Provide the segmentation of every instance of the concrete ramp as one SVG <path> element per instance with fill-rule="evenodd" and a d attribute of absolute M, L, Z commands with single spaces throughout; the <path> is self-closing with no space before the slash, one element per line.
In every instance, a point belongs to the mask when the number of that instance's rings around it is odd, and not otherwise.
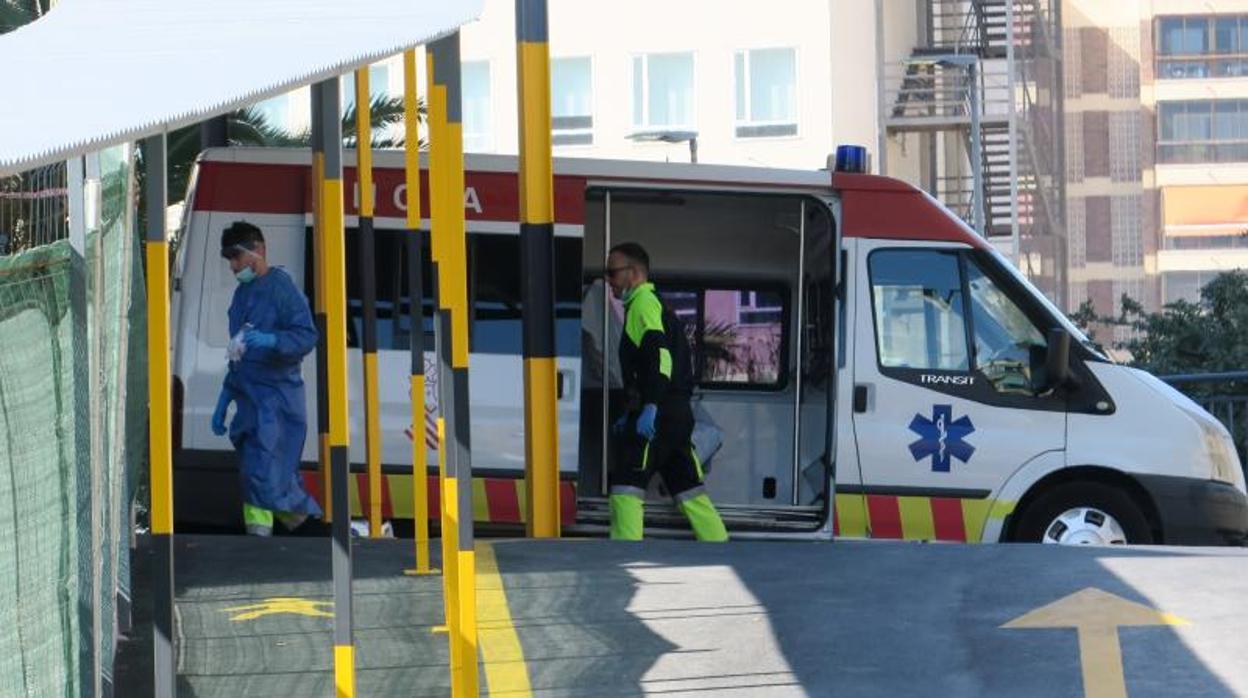
<path fill-rule="evenodd" d="M 1222 696 L 1248 693 L 1248 550 L 1176 548 L 1066 548 L 1025 545 L 983 546 L 848 542 L 830 544 L 741 542 L 718 546 L 668 540 L 632 544 L 576 539 L 558 541 L 485 541 L 477 548 L 482 687 L 494 695 L 594 696 L 986 695 L 1045 696 L 1065 695 Z M 332 695 L 329 542 L 318 539 L 179 537 L 177 556 L 181 694 L 199 696 Z M 360 696 L 449 695 L 440 577 L 403 577 L 411 561 L 411 541 L 361 541 L 356 548 L 355 618 Z M 149 681 L 140 655 L 148 650 L 139 639 L 124 651 L 120 695 L 140 695 Z"/>

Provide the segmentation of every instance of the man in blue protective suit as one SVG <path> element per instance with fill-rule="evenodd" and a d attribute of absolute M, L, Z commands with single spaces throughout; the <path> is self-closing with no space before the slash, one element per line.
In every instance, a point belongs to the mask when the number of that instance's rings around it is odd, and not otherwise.
<path fill-rule="evenodd" d="M 236 410 L 227 432 L 239 455 L 244 520 L 248 535 L 271 536 L 275 517 L 290 531 L 300 527 L 310 517 L 320 518 L 323 510 L 302 486 L 299 467 L 306 434 L 305 392 L 301 372 L 302 359 L 316 347 L 318 336 L 306 298 L 283 269 L 267 264 L 264 236 L 257 226 L 238 220 L 222 231 L 221 252 L 238 282 L 228 313 L 231 348 L 228 368 L 212 421 L 212 431 L 219 436 L 227 434 L 226 415 L 231 401 Z"/>

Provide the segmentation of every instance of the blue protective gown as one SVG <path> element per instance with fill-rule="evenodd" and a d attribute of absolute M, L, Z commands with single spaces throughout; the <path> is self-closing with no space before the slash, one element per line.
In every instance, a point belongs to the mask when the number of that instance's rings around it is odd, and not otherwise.
<path fill-rule="evenodd" d="M 267 273 L 237 287 L 228 312 L 230 337 L 235 336 L 247 322 L 257 330 L 274 334 L 277 340 L 274 348 L 248 347 L 241 360 L 230 362 L 224 385 L 236 403 L 236 413 L 230 425 L 229 436 L 240 456 L 240 475 L 244 499 L 249 504 L 273 511 L 321 516 L 321 508 L 303 487 L 299 467 L 306 434 L 305 391 L 300 369 L 303 358 L 315 348 L 318 336 L 306 298 L 282 268 L 271 267 Z"/>

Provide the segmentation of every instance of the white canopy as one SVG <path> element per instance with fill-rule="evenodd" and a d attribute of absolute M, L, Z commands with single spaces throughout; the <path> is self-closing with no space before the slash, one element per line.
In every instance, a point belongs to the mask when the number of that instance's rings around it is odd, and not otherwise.
<path fill-rule="evenodd" d="M 61 0 L 47 16 L 0 38 L 0 175 L 6 175 L 194 123 L 278 94 L 349 71 L 444 36 L 480 16 L 482 0 L 94 0 Z"/>

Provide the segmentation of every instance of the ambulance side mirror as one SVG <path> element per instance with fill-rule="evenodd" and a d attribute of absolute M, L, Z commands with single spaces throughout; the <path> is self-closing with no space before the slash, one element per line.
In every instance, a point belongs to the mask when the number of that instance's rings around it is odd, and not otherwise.
<path fill-rule="evenodd" d="M 1047 378 L 1047 390 L 1051 391 L 1066 385 L 1071 381 L 1072 375 L 1070 369 L 1070 348 L 1071 336 L 1065 329 L 1060 327 L 1049 330 L 1047 338 L 1047 350 L 1045 368 L 1045 374 Z"/>

